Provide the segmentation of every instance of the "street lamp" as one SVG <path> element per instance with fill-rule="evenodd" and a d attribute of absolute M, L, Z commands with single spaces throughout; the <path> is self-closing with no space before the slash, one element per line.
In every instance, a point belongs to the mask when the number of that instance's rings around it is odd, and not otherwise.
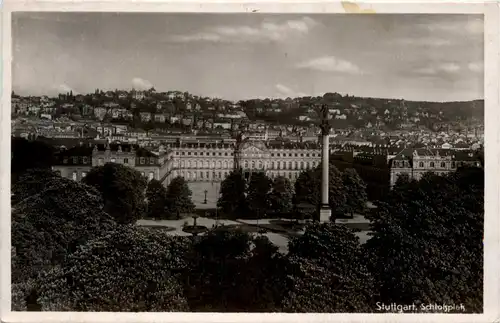
<path fill-rule="evenodd" d="M 209 191 L 205 190 L 204 191 L 204 200 L 203 204 L 207 204 L 207 192 Z"/>

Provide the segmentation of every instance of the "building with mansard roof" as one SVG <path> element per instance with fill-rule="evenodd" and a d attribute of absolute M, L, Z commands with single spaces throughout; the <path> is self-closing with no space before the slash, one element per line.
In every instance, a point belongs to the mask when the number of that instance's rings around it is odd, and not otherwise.
<path fill-rule="evenodd" d="M 88 142 L 67 149 L 63 146 L 56 155 L 56 161 L 53 170 L 60 173 L 62 177 L 70 178 L 74 180 L 79 181 L 85 177 L 92 167 L 101 166 L 107 163 L 117 163 L 134 168 L 149 180 L 155 179 L 167 184 L 171 178 L 171 174 L 173 158 L 173 151 L 160 147 L 158 151 L 153 151 L 134 145 L 123 143 L 96 143 Z"/>

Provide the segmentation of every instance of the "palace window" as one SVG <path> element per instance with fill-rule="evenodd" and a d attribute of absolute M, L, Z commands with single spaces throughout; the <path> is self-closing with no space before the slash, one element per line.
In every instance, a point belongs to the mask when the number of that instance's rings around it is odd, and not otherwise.
<path fill-rule="evenodd" d="M 456 165 L 455 161 L 452 161 L 451 166 L 453 168 L 457 167 L 456 166 Z"/>
<path fill-rule="evenodd" d="M 224 156 L 228 156 L 228 153 L 226 152 L 225 151 Z"/>
<path fill-rule="evenodd" d="M 228 163 L 226 160 L 224 163 L 224 168 L 228 168 Z"/>
<path fill-rule="evenodd" d="M 277 157 L 280 157 L 280 153 L 277 153 Z"/>
<path fill-rule="evenodd" d="M 202 152 L 200 152 L 200 156 L 203 156 L 204 153 Z"/>
<path fill-rule="evenodd" d="M 185 152 L 182 152 L 181 155 L 185 155 Z"/>
<path fill-rule="evenodd" d="M 290 160 L 288 163 L 288 168 L 291 169 L 293 168 L 292 163 Z"/>
<path fill-rule="evenodd" d="M 295 153 L 295 157 L 298 157 L 298 155 L 299 154 Z"/>
<path fill-rule="evenodd" d="M 251 168 L 254 169 L 255 169 L 255 161 L 252 161 L 251 164 Z"/>
<path fill-rule="evenodd" d="M 292 173 L 288 173 L 289 180 L 290 179 L 292 179 Z"/>
<path fill-rule="evenodd" d="M 197 156 L 197 152 L 194 152 L 194 156 Z"/>
<path fill-rule="evenodd" d="M 281 163 L 279 160 L 277 163 L 277 169 L 281 169 Z"/>
<path fill-rule="evenodd" d="M 223 162 L 219 161 L 217 163 L 217 168 L 220 168 L 218 169 L 222 168 L 222 163 Z"/>
<path fill-rule="evenodd" d="M 176 152 L 176 155 L 179 155 L 179 152 Z"/>
<path fill-rule="evenodd" d="M 128 158 L 124 158 L 124 164 L 128 164 Z"/>
<path fill-rule="evenodd" d="M 206 174 L 206 178 L 209 179 L 209 173 L 207 170 Z"/>
<path fill-rule="evenodd" d="M 198 161 L 194 161 L 194 168 L 197 168 L 198 167 L 197 162 Z"/>
<path fill-rule="evenodd" d="M 306 168 L 309 169 L 310 169 L 310 162 L 307 162 L 306 164 Z"/>
<path fill-rule="evenodd" d="M 435 167 L 435 163 L 434 162 L 430 162 L 430 167 L 433 168 Z"/>
<path fill-rule="evenodd" d="M 215 161 L 212 161 L 211 168 L 215 168 Z"/>
<path fill-rule="evenodd" d="M 443 168 L 445 168 L 446 165 L 445 162 L 441 162 L 441 163 L 440 167 Z"/>
<path fill-rule="evenodd" d="M 419 167 L 424 167 L 424 163 L 423 162 L 419 162 Z"/>
<path fill-rule="evenodd" d="M 300 169 L 303 169 L 304 168 L 304 164 L 301 160 L 300 165 Z"/>
<path fill-rule="evenodd" d="M 144 164 L 145 162 L 145 158 L 144 157 L 140 157 L 140 164 Z"/>
<path fill-rule="evenodd" d="M 191 172 L 187 172 L 186 177 L 187 180 L 190 180 L 191 174 Z"/>
<path fill-rule="evenodd" d="M 73 164 L 77 164 L 78 162 L 78 157 L 73 157 Z"/>
<path fill-rule="evenodd" d="M 220 156 L 222 156 L 222 153 L 220 152 L 217 154 Z"/>
<path fill-rule="evenodd" d="M 188 152 L 188 156 L 192 155 L 191 154 L 191 152 Z"/>
<path fill-rule="evenodd" d="M 88 163 L 88 157 L 84 156 L 83 159 L 83 163 L 86 164 Z"/>
<path fill-rule="evenodd" d="M 191 161 L 187 161 L 187 168 L 190 168 L 191 166 Z"/>
<path fill-rule="evenodd" d="M 274 169 L 275 167 L 275 163 L 273 160 L 271 163 L 271 168 Z"/>
<path fill-rule="evenodd" d="M 263 168 L 263 164 L 262 161 L 259 161 L 259 169 L 262 169 Z"/>
<path fill-rule="evenodd" d="M 304 155 L 305 154 L 301 153 L 301 157 L 304 157 Z"/>
<path fill-rule="evenodd" d="M 104 161 L 103 158 L 99 158 L 98 161 L 98 165 L 100 166 L 104 165 Z"/>
<path fill-rule="evenodd" d="M 298 163 L 299 162 L 295 161 L 295 169 L 298 169 Z"/>
<path fill-rule="evenodd" d="M 204 178 L 203 174 L 204 176 L 203 172 L 200 172 L 200 178 L 203 179 Z"/>
<path fill-rule="evenodd" d="M 205 161 L 204 166 L 206 168 L 210 167 L 209 166 L 209 162 L 207 161 Z"/>
<path fill-rule="evenodd" d="M 248 168 L 248 161 L 245 161 L 244 166 L 244 168 Z"/>

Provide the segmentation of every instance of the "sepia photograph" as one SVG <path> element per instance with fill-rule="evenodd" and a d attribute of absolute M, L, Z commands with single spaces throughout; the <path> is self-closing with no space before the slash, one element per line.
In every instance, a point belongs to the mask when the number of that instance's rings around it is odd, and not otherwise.
<path fill-rule="evenodd" d="M 485 18 L 483 14 L 390 14 L 362 15 L 314 13 L 65 12 L 11 12 L 12 80 L 10 98 L 11 146 L 11 311 L 19 312 L 131 312 L 480 314 L 484 312 L 485 136 Z"/>

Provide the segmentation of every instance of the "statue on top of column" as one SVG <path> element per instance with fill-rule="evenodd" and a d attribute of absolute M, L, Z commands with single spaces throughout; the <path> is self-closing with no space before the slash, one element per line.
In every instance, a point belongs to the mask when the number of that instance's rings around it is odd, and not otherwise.
<path fill-rule="evenodd" d="M 321 106 L 321 110 L 320 121 L 321 119 L 320 127 L 322 131 L 322 135 L 329 135 L 330 133 L 331 128 L 332 128 L 329 121 L 329 112 L 328 105 L 325 104 Z"/>

